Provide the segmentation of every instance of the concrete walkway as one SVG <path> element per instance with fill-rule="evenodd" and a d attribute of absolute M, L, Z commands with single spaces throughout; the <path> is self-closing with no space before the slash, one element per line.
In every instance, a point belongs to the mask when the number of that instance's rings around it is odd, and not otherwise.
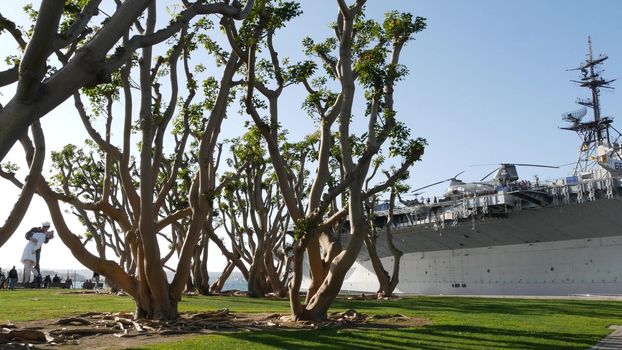
<path fill-rule="evenodd" d="M 613 325 L 608 328 L 615 330 L 611 334 L 606 337 L 597 344 L 589 350 L 617 350 L 622 349 L 622 326 L 617 325 Z"/>

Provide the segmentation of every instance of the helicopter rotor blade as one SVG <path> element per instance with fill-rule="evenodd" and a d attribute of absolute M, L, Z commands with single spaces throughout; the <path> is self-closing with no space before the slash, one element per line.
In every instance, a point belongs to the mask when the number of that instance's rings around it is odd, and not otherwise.
<path fill-rule="evenodd" d="M 498 167 L 496 168 L 483 177 L 480 181 L 485 181 L 486 179 L 487 178 L 495 172 L 497 171 L 502 167 Z"/>
<path fill-rule="evenodd" d="M 539 167 L 546 168 L 559 168 L 559 166 L 552 166 L 548 165 L 534 164 L 516 163 L 512 163 L 512 165 L 521 166 Z"/>
<path fill-rule="evenodd" d="M 509 165 L 516 166 L 526 166 L 531 167 L 552 168 L 557 169 L 561 167 L 559 166 L 555 166 L 538 164 L 522 163 L 502 163 L 499 167 L 495 169 L 482 178 L 480 181 L 483 181 L 491 175 L 496 171 L 497 171 L 505 166 L 511 166 Z"/>
<path fill-rule="evenodd" d="M 411 191 L 411 193 L 415 193 L 423 189 L 437 185 L 448 181 L 454 180 L 460 175 L 466 171 L 461 171 L 453 177 L 436 182 L 422 187 L 416 189 Z"/>
<path fill-rule="evenodd" d="M 442 183 L 448 181 L 452 179 L 450 178 L 451 179 L 447 179 L 430 184 L 423 187 L 418 188 L 412 191 L 413 192 L 415 193 L 423 189 L 425 189 Z"/>

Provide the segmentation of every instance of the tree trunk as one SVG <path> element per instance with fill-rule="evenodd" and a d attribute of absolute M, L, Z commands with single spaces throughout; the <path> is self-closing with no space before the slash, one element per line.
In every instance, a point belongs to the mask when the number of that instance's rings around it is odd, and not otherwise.
<path fill-rule="evenodd" d="M 222 253 L 228 260 L 234 264 L 243 275 L 246 280 L 250 279 L 249 278 L 249 272 L 241 258 L 240 252 L 235 249 L 231 252 L 227 249 L 222 240 L 212 231 L 209 234 L 210 239 L 217 245 Z"/>
<path fill-rule="evenodd" d="M 185 291 L 197 291 L 201 283 L 202 276 L 200 272 L 201 254 L 201 248 L 197 245 L 193 253 L 192 265 L 192 269 L 191 273 L 188 278 L 188 283 Z"/>
<path fill-rule="evenodd" d="M 212 285 L 210 290 L 212 294 L 215 293 L 220 293 L 226 282 L 226 281 L 234 270 L 235 268 L 235 264 L 234 264 L 229 260 L 225 268 L 222 273 L 219 277 Z"/>
<path fill-rule="evenodd" d="M 328 309 L 337 296 L 341 288 L 346 275 L 357 257 L 361 247 L 368 232 L 367 224 L 363 214 L 361 193 L 360 191 L 361 185 L 360 180 L 354 182 L 350 187 L 350 202 L 349 215 L 351 227 L 351 237 L 346 249 L 336 256 L 331 263 L 329 272 L 315 295 L 311 297 L 310 301 L 306 306 L 301 315 L 301 319 L 308 320 L 326 320 Z"/>
<path fill-rule="evenodd" d="M 403 252 L 396 248 L 393 242 L 392 230 L 394 205 L 396 196 L 395 190 L 392 189 L 389 202 L 389 209 L 387 218 L 387 222 L 385 226 L 385 236 L 388 247 L 394 259 L 393 262 L 393 268 L 391 278 L 388 273 L 384 268 L 381 261 L 377 255 L 374 241 L 373 248 L 373 253 L 375 256 L 376 264 L 373 259 L 372 262 L 380 283 L 380 287 L 377 297 L 391 297 L 399 281 L 399 275 L 400 263 Z"/>
<path fill-rule="evenodd" d="M 302 282 L 303 266 L 305 247 L 305 243 L 300 240 L 294 243 L 293 269 L 292 278 L 289 283 L 289 293 L 290 307 L 292 314 L 296 319 L 300 319 L 303 311 L 303 307 L 300 301 L 300 287 Z"/>
<path fill-rule="evenodd" d="M 327 274 L 327 271 L 322 260 L 321 255 L 320 246 L 319 235 L 311 239 L 307 248 L 309 270 L 311 276 L 305 303 L 309 303 L 312 296 L 316 294 L 322 282 L 325 278 Z"/>
<path fill-rule="evenodd" d="M 270 284 L 271 290 L 274 294 L 280 297 L 284 297 L 286 294 L 286 289 L 284 285 L 280 279 L 278 274 L 274 266 L 273 257 L 273 253 L 271 249 L 267 249 L 264 255 L 264 267 Z"/>
<path fill-rule="evenodd" d="M 265 248 L 263 244 L 259 244 L 255 252 L 252 263 L 249 270 L 248 287 L 248 296 L 253 297 L 264 297 L 266 292 L 265 287 L 265 275 L 264 260 Z"/>
<path fill-rule="evenodd" d="M 209 295 L 210 293 L 209 276 L 207 268 L 208 249 L 207 242 L 209 242 L 208 237 L 203 237 L 201 241 L 197 246 L 193 258 L 193 269 L 192 274 L 194 277 L 194 288 L 199 294 L 204 295 Z"/>
<path fill-rule="evenodd" d="M 173 299 L 169 284 L 165 282 L 164 286 L 156 284 L 152 288 L 147 278 L 151 279 L 146 272 L 148 266 L 144 261 L 143 247 L 139 248 L 138 257 L 139 266 L 137 280 L 137 292 L 134 296 L 136 307 L 135 314 L 135 318 L 142 319 L 170 320 L 178 317 L 178 306 L 179 298 Z M 158 271 L 151 271 L 151 274 L 158 273 L 165 274 L 161 269 Z M 162 278 L 166 278 L 164 275 Z"/>
<path fill-rule="evenodd" d="M 379 282 L 378 295 L 382 293 L 386 296 L 386 292 L 389 288 L 390 282 L 388 272 L 384 268 L 376 250 L 375 237 L 368 237 L 365 239 L 365 243 L 371 263 L 378 281 Z"/>
<path fill-rule="evenodd" d="M 192 277 L 193 274 L 191 274 L 190 276 L 189 274 L 186 284 L 186 291 L 193 291 L 196 289 L 194 281 Z"/>
<path fill-rule="evenodd" d="M 395 289 L 399 282 L 399 277 L 400 263 L 402 254 L 398 254 L 400 255 L 394 255 L 393 271 L 392 272 L 391 279 L 389 284 L 383 292 L 384 293 L 384 297 L 389 297 L 393 296 L 393 293 Z"/>
<path fill-rule="evenodd" d="M 136 310 L 134 315 L 136 319 L 144 319 L 167 320 L 172 320 L 178 318 L 178 300 L 169 299 L 167 304 L 155 304 L 155 302 L 147 292 L 148 295 L 142 294 L 138 297 L 135 297 Z"/>
<path fill-rule="evenodd" d="M 395 247 L 393 240 L 390 226 L 388 226 L 386 232 L 387 244 L 394 258 L 393 265 L 393 269 L 389 285 L 387 287 L 383 292 L 385 297 L 389 297 L 393 295 L 393 292 L 399 282 L 399 277 L 401 257 L 403 256 L 403 252 Z M 392 218 L 393 207 L 391 204 L 390 213 Z"/>
<path fill-rule="evenodd" d="M 202 258 L 200 266 L 201 282 L 198 288 L 200 294 L 205 295 L 209 295 L 210 293 L 209 276 L 209 272 L 207 267 L 208 253 L 208 249 L 207 242 L 210 241 L 205 238 L 203 248 Z"/>

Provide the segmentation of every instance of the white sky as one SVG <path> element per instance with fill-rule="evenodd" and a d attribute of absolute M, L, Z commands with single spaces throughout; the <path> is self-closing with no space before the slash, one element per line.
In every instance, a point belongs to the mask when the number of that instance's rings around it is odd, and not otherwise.
<path fill-rule="evenodd" d="M 410 183 L 415 189 L 467 170 L 460 178 L 466 181 L 478 180 L 495 166 L 473 167 L 473 165 L 506 162 L 558 165 L 575 161 L 579 142 L 576 135 L 557 128 L 563 125 L 560 114 L 579 108 L 574 102 L 576 97 L 588 97 L 587 93 L 568 81 L 579 78 L 577 72 L 566 72 L 567 68 L 575 68 L 586 58 L 588 34 L 592 36 L 595 53 L 606 52 L 610 58 L 604 66 L 606 78 L 614 79 L 622 77 L 622 28 L 619 24 L 622 2 L 614 0 L 586 1 L 542 1 L 534 0 L 512 1 L 484 0 L 455 1 L 443 0 L 368 0 L 368 16 L 380 19 L 386 10 L 408 11 L 428 19 L 428 28 L 404 49 L 402 63 L 407 65 L 411 73 L 396 89 L 397 115 L 411 127 L 415 135 L 425 137 L 430 142 L 423 159 L 412 170 Z M 301 1 L 305 13 L 284 31 L 277 42 L 282 57 L 301 58 L 299 40 L 306 34 L 318 40 L 330 34 L 328 23 L 334 20 L 336 11 L 335 0 Z M 42 119 L 48 150 L 57 150 L 67 143 L 81 143 L 85 136 L 71 104 L 65 104 Z M 19 259 L 26 242 L 22 233 L 50 217 L 40 199 L 35 198 L 20 228 L 0 250 L 0 267 L 21 266 Z M 299 94 L 294 92 L 281 106 L 285 126 L 294 138 L 299 138 L 310 130 L 306 115 L 301 112 Z M 63 270 L 81 267 L 58 238 L 43 247 L 42 267 Z M 0 179 L 0 222 L 4 221 L 17 193 L 8 182 Z M 603 115 L 613 116 L 622 109 L 621 93 L 615 90 L 602 93 Z M 566 176 L 571 169 L 550 170 L 539 168 L 519 168 L 519 173 L 530 180 L 536 173 L 542 179 Z M 25 1 L 1 1 L 0 14 L 16 21 Z M 242 117 L 235 115 L 225 121 L 222 138 L 239 135 Z M 210 271 L 220 271 L 224 265 L 224 259 L 216 249 L 210 252 Z M 17 146 L 5 161 L 12 160 L 22 165 L 21 147 Z M 8 34 L 2 34 L 0 42 L 5 49 L 15 47 Z M 443 184 L 426 191 L 425 196 L 439 195 L 444 189 Z M 0 98 L 4 103 L 12 94 L 9 89 L 3 89 Z M 77 233 L 84 230 L 74 221 L 71 226 Z"/>

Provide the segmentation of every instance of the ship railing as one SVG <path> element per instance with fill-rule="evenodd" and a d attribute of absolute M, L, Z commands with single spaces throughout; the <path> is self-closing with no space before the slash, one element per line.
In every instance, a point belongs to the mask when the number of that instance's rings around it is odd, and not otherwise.
<path fill-rule="evenodd" d="M 511 194 L 512 187 L 506 186 L 496 193 L 477 196 L 414 206 L 400 209 L 394 220 L 393 227 L 399 229 L 422 225 L 435 225 L 436 227 L 455 226 L 459 221 L 471 218 L 475 215 L 488 215 L 491 207 L 502 208 L 520 210 L 522 201 Z M 548 180 L 536 185 L 532 183 L 530 189 L 536 191 L 545 192 L 552 196 L 552 205 L 557 207 L 566 205 L 583 203 L 595 200 L 599 198 L 611 198 L 622 190 L 622 179 L 618 177 L 595 177 L 591 179 L 582 179 L 576 183 L 568 182 L 564 179 Z"/>
<path fill-rule="evenodd" d="M 486 215 L 489 207 L 507 204 L 511 197 L 506 193 L 493 193 L 470 198 L 466 198 L 447 202 L 442 202 L 414 207 L 409 211 L 404 210 L 400 215 L 395 217 L 393 222 L 392 227 L 396 229 L 421 225 L 435 225 L 442 228 L 447 223 L 454 223 L 460 219 L 466 219 L 478 214 L 482 214 Z M 384 227 L 376 227 L 381 229 Z"/>
<path fill-rule="evenodd" d="M 619 176 L 603 176 L 603 172 L 598 170 L 593 172 L 581 174 L 583 176 L 575 176 L 564 179 L 551 180 L 544 185 L 539 190 L 549 193 L 553 198 L 554 205 L 559 206 L 567 205 L 573 203 L 581 204 L 582 203 L 594 201 L 602 197 L 612 199 L 616 193 L 620 192 L 622 184 Z"/>
<path fill-rule="evenodd" d="M 394 220 L 393 228 L 401 228 L 424 225 L 454 222 L 461 219 L 467 219 L 476 214 L 482 214 L 487 215 L 486 211 L 490 211 L 490 207 L 505 207 L 519 209 L 521 200 L 514 197 L 510 193 L 516 187 L 506 186 L 499 189 L 497 193 L 488 194 L 436 203 L 422 204 L 409 208 L 402 208 L 399 214 L 405 216 L 399 220 Z M 529 190 L 545 192 L 553 197 L 551 205 L 556 206 L 561 206 L 592 201 L 602 197 L 609 198 L 622 191 L 622 179 L 618 177 L 606 177 L 595 176 L 590 179 L 578 179 L 577 183 L 563 179 L 546 180 L 538 184 L 529 182 Z M 518 185 L 524 190 L 525 183 Z"/>

